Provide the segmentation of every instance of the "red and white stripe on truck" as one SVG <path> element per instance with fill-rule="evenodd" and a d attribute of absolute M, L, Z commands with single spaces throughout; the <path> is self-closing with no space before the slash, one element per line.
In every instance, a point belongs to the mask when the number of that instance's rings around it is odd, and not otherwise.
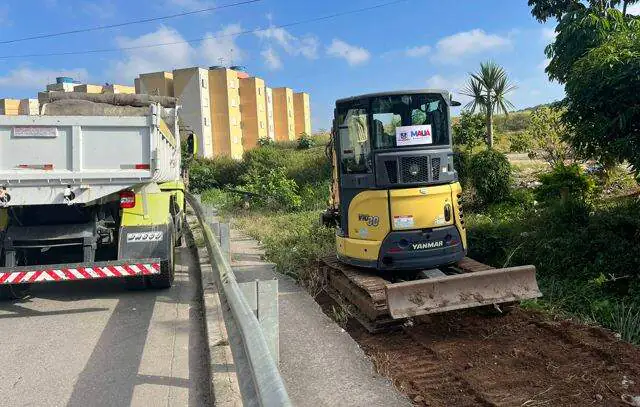
<path fill-rule="evenodd" d="M 150 259 L 150 260 L 119 262 L 118 261 L 90 264 L 38 266 L 32 266 L 5 268 L 0 268 L 0 285 L 28 284 L 39 283 L 82 280 L 102 279 L 122 277 L 131 277 L 161 274 L 161 266 L 158 259 Z"/>

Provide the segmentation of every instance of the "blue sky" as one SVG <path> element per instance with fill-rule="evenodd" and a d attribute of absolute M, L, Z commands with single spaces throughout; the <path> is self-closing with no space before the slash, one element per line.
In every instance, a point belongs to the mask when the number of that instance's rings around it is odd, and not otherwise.
<path fill-rule="evenodd" d="M 510 97 L 518 109 L 562 98 L 562 87 L 546 80 L 544 47 L 553 39 L 553 25 L 541 25 L 531 16 L 525 0 L 412 0 L 365 12 L 281 29 L 274 26 L 383 3 L 388 0 L 341 0 L 307 1 L 263 0 L 256 3 L 192 16 L 101 31 L 9 44 L 0 44 L 0 56 L 139 46 L 207 37 L 206 41 L 168 46 L 82 55 L 0 59 L 0 97 L 32 97 L 57 76 L 65 74 L 86 82 L 132 84 L 135 76 L 140 73 L 198 65 L 203 66 L 234 63 L 246 66 L 250 74 L 264 78 L 270 87 L 286 86 L 311 93 L 313 128 L 329 128 L 335 99 L 373 91 L 434 87 L 450 89 L 454 93 L 462 88 L 470 71 L 476 70 L 481 61 L 491 59 L 503 65 L 519 88 Z M 118 0 L 6 0 L 0 6 L 0 41 L 40 34 L 159 16 L 231 3 L 239 0 L 158 0 L 154 1 Z M 265 31 L 234 36 L 243 31 L 271 27 Z"/>

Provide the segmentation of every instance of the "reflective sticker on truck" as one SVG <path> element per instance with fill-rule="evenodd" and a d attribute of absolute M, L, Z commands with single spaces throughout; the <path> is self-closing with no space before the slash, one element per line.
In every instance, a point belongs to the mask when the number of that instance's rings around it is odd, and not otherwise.
<path fill-rule="evenodd" d="M 151 232 L 139 232 L 127 233 L 127 243 L 146 242 L 163 241 L 163 231 L 153 231 Z"/>

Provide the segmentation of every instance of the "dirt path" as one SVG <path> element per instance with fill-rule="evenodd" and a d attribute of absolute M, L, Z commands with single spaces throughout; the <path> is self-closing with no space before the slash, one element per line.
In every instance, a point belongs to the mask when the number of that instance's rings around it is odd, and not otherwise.
<path fill-rule="evenodd" d="M 640 396 L 640 349 L 619 341 L 607 331 L 566 321 L 554 322 L 537 313 L 515 310 L 506 316 L 487 316 L 471 312 L 439 316 L 394 333 L 371 335 L 354 323 L 348 327 L 351 334 L 374 360 L 380 372 L 392 378 L 397 386 L 411 397 L 417 405 L 425 406 L 629 406 L 620 399 L 623 394 Z"/>

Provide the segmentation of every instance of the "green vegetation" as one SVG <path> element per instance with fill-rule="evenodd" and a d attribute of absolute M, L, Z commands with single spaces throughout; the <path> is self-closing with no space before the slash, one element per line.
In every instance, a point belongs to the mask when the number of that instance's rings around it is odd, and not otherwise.
<path fill-rule="evenodd" d="M 590 1 L 586 3 L 576 0 L 553 1 L 549 0 L 529 0 L 533 16 L 543 23 L 554 17 L 558 22 L 555 41 L 547 47 L 546 52 L 550 62 L 546 70 L 550 78 L 565 85 L 566 98 L 562 103 L 567 107 L 562 120 L 574 129 L 568 140 L 575 150 L 582 156 L 595 159 L 610 166 L 616 162 L 628 161 L 636 171 L 640 171 L 640 133 L 637 124 L 640 119 L 640 95 L 636 90 L 640 85 L 640 79 L 637 74 L 640 69 L 640 19 L 625 14 L 627 5 L 637 0 Z M 616 9 L 622 3 L 623 11 Z"/>
<path fill-rule="evenodd" d="M 625 340 L 640 344 L 640 244 L 640 202 L 634 197 L 609 198 L 601 194 L 614 183 L 627 191 L 637 187 L 637 183 L 622 168 L 612 180 L 596 171 L 589 175 L 577 165 L 562 165 L 552 168 L 545 164 L 535 170 L 545 169 L 538 177 L 541 185 L 535 189 L 517 188 L 505 181 L 511 178 L 511 171 L 505 157 L 497 151 L 483 149 L 479 153 L 470 154 L 469 177 L 465 193 L 470 256 L 497 267 L 533 264 L 538 268 L 538 277 L 544 296 L 541 300 L 524 302 L 525 306 L 565 315 L 600 324 L 620 333 Z M 200 172 L 216 174 L 224 168 L 232 174 L 218 174 L 219 180 L 236 180 L 226 185 L 237 192 L 209 187 L 202 195 L 204 201 L 214 204 L 239 227 L 263 244 L 268 259 L 276 263 L 279 271 L 298 279 L 316 296 L 322 289 L 322 282 L 317 273 L 317 258 L 334 253 L 334 231 L 320 225 L 318 212 L 325 207 L 329 191 L 330 169 L 322 141 L 308 149 L 298 149 L 297 143 L 269 145 L 246 153 L 244 162 L 232 165 L 223 158 L 195 164 L 209 169 Z M 300 205 L 261 202 L 236 191 L 259 191 L 268 196 L 273 195 L 268 184 L 278 179 L 274 190 L 281 196 L 294 195 L 300 196 Z"/>
<path fill-rule="evenodd" d="M 487 149 L 476 154 L 471 158 L 470 167 L 471 180 L 479 198 L 485 204 L 497 202 L 501 201 L 508 197 L 510 192 L 511 172 L 509 161 L 505 155 L 492 149 Z"/>

